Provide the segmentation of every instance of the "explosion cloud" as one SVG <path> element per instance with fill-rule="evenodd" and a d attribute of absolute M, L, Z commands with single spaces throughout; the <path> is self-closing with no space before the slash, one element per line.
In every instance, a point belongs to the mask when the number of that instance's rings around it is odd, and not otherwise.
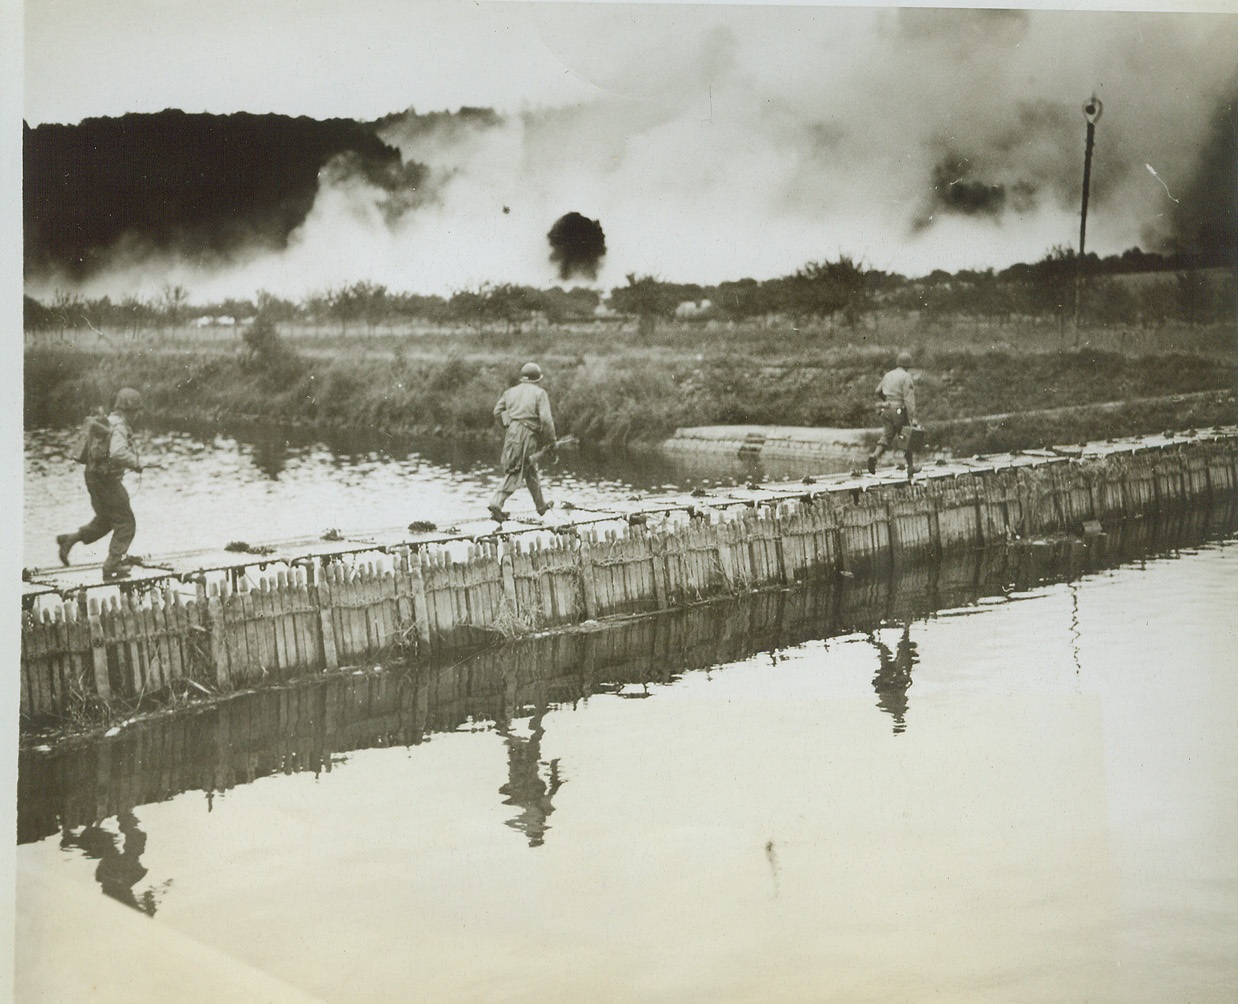
<path fill-rule="evenodd" d="M 549 257 L 560 279 L 620 286 L 629 272 L 700 284 L 791 274 L 806 263 L 846 254 L 867 267 L 911 275 L 1030 262 L 1077 239 L 1085 124 L 1080 106 L 1093 93 L 1105 103 L 1092 165 L 1088 247 L 1097 253 L 1185 250 L 1232 261 L 1235 238 L 1234 127 L 1238 18 L 1222 15 L 1068 11 L 657 4 L 443 5 L 469 19 L 470 46 L 500 45 L 503 33 L 480 30 L 500 17 L 527 42 L 505 70 L 494 108 L 392 112 L 421 92 L 345 61 L 315 63 L 328 79 L 296 78 L 317 89 L 332 112 L 368 86 L 366 113 L 351 119 L 274 118 L 267 138 L 226 128 L 225 115 L 144 116 L 162 127 L 139 136 L 131 117 L 32 127 L 26 134 L 26 289 L 40 298 L 67 284 L 87 295 L 151 294 L 167 283 L 181 284 L 204 302 L 266 291 L 295 298 L 363 279 L 410 292 L 443 294 L 488 283 L 545 284 Z M 89 71 L 65 60 L 60 37 L 49 30 L 30 71 L 51 87 L 62 75 Z M 476 99 L 478 58 L 437 88 Z M 537 100 L 511 86 L 526 58 L 540 60 Z M 410 4 L 400 45 L 433 47 Z M 159 77 L 159 100 L 207 75 Z M 94 186 L 66 187 L 66 177 L 94 171 Z M 127 120 L 107 144 L 88 140 Z M 131 73 L 111 60 L 95 76 Z M 76 57 L 103 47 L 84 35 Z M 250 104 L 271 99 L 268 85 L 249 94 Z M 52 8 L 29 7 L 34 26 Z M 122 185 L 101 181 L 123 166 Z"/>
<path fill-rule="evenodd" d="M 1172 228 L 1167 236 L 1153 228 L 1144 237 L 1155 243 L 1164 244 L 1174 250 L 1188 250 L 1195 247 L 1214 248 L 1224 253 L 1230 264 L 1234 262 L 1238 247 L 1238 169 L 1238 82 L 1236 80 L 1229 97 L 1219 102 L 1208 125 L 1207 139 L 1202 147 L 1186 189 L 1177 199 L 1167 189 L 1166 197 L 1172 204 Z"/>
<path fill-rule="evenodd" d="M 547 235 L 551 247 L 550 260 L 557 265 L 560 279 L 566 280 L 579 276 L 591 279 L 596 279 L 601 260 L 606 253 L 605 237 L 599 221 L 589 219 L 574 210 L 562 216 L 556 221 Z"/>

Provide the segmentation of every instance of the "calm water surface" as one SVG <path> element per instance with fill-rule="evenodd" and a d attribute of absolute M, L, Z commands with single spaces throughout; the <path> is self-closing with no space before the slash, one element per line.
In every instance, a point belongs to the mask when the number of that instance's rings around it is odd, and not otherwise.
<path fill-rule="evenodd" d="M 332 528 L 344 532 L 406 526 L 414 520 L 430 521 L 444 528 L 458 521 L 485 518 L 488 499 L 499 481 L 496 452 L 431 459 L 422 454 L 332 450 L 321 444 L 289 445 L 279 436 L 247 441 L 221 435 L 206 440 L 183 433 L 138 433 L 142 462 L 161 467 L 125 477 L 139 528 L 131 552 L 146 555 L 219 547 L 236 540 L 251 542 L 317 536 Z M 564 450 L 561 463 L 542 472 L 547 498 L 584 506 L 641 491 L 667 491 L 691 486 L 742 483 L 747 477 L 790 477 L 805 473 L 800 463 L 752 465 L 735 460 L 633 461 L 583 456 Z M 23 566 L 44 567 L 57 564 L 55 537 L 88 521 L 91 513 L 80 467 L 68 457 L 75 430 L 35 430 L 25 432 Z M 106 553 L 106 540 L 73 550 L 76 562 L 101 561 Z M 522 486 L 508 505 L 511 512 L 532 511 L 532 502 Z M 816 464 L 814 474 L 830 467 Z"/>
<path fill-rule="evenodd" d="M 173 929 L 328 1001 L 1223 1001 L 1238 999 L 1238 625 L 1238 539 L 1232 537 L 1109 568 L 1086 563 L 1038 579 L 1009 558 L 986 556 L 828 594 L 780 593 L 599 632 L 495 649 L 444 667 L 376 674 L 244 697 L 191 717 L 136 727 L 81 749 L 21 754 L 18 860 L 125 903 Z M 145 459 L 165 465 L 130 484 L 140 525 L 135 553 L 429 520 L 444 524 L 476 514 L 496 480 L 493 457 L 438 459 L 170 434 L 145 437 Z M 88 517 L 79 468 L 66 459 L 67 431 L 26 435 L 24 564 L 52 564 L 55 534 Z M 548 473 L 551 495 L 585 504 L 624 493 L 739 480 L 754 471 L 648 464 L 625 469 L 577 458 Z"/>
<path fill-rule="evenodd" d="M 1238 539 L 1231 537 L 1062 581 L 1025 581 L 995 558 L 818 598 L 791 592 L 617 629 L 490 651 L 434 671 L 384 674 L 241 699 L 173 726 L 138 727 L 82 751 L 22 754 L 18 863 L 54 872 L 326 1001 L 1148 1001 L 1231 1001 L 1238 997 L 1238 621 Z M 934 610 L 899 598 L 903 588 L 933 597 Z"/>

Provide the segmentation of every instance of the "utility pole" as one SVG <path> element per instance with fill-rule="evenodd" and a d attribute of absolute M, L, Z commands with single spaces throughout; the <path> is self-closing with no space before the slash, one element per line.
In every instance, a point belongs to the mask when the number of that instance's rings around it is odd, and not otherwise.
<path fill-rule="evenodd" d="M 1076 259 L 1075 278 L 1074 316 L 1075 344 L 1079 345 L 1079 333 L 1081 290 L 1081 271 L 1085 248 L 1087 209 L 1088 205 L 1091 163 L 1094 140 L 1095 126 L 1101 115 L 1103 106 L 1100 100 L 1094 94 L 1083 106 L 1083 112 L 1087 123 L 1082 195 L 1079 247 Z"/>

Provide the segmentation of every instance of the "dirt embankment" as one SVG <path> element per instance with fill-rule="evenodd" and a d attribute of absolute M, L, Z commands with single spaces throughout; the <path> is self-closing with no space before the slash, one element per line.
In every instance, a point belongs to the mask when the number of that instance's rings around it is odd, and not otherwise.
<path fill-rule="evenodd" d="M 142 389 L 153 419 L 170 427 L 230 429 L 255 420 L 323 436 L 348 433 L 381 439 L 474 441 L 494 437 L 492 405 L 528 357 L 541 360 L 560 431 L 578 436 L 584 449 L 650 449 L 684 426 L 761 425 L 862 428 L 873 426 L 873 389 L 893 352 L 892 346 L 841 345 L 763 331 L 739 336 L 667 335 L 658 343 L 610 337 L 587 331 L 496 335 L 465 334 L 351 339 L 331 345 L 288 338 L 259 355 L 227 343 L 174 342 L 28 347 L 25 356 L 25 420 L 28 427 L 74 424 L 93 405 L 107 402 L 121 385 Z M 1116 351 L 1034 344 L 1021 348 L 934 343 L 914 348 L 920 417 L 940 448 L 967 454 L 1238 422 L 1234 393 L 1238 370 L 1231 332 L 1213 337 L 1211 350 L 1149 352 L 1136 356 Z"/>

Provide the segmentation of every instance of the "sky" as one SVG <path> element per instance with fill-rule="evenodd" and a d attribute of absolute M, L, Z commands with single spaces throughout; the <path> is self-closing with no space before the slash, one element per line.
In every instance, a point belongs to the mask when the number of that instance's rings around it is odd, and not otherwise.
<path fill-rule="evenodd" d="M 177 281 L 199 302 L 267 290 L 291 297 L 361 279 L 399 290 L 442 293 L 508 280 L 543 287 L 560 282 L 547 256 L 546 233 L 570 210 L 601 223 L 608 248 L 595 284 L 610 289 L 631 273 L 700 284 L 789 274 L 807 262 L 849 256 L 867 267 L 913 275 L 1036 261 L 1057 245 L 1077 247 L 1085 130 L 1082 104 L 1094 94 L 1105 106 L 1096 130 L 1086 249 L 1104 255 L 1165 242 L 1202 154 L 1217 103 L 1237 94 L 1238 16 L 1185 9 L 1142 11 L 746 5 L 291 0 L 186 2 L 182 0 L 31 0 L 24 5 L 24 120 L 32 126 L 174 108 L 190 112 L 254 112 L 370 120 L 411 109 L 419 113 L 482 105 L 502 114 L 500 125 L 475 134 L 427 136 L 393 123 L 383 137 L 409 159 L 430 165 L 432 200 L 395 220 L 383 214 L 383 196 L 362 179 L 325 171 L 313 210 L 282 252 L 250 255 L 224 269 L 178 258 L 119 264 L 81 290 L 88 294 L 145 293 Z"/>

